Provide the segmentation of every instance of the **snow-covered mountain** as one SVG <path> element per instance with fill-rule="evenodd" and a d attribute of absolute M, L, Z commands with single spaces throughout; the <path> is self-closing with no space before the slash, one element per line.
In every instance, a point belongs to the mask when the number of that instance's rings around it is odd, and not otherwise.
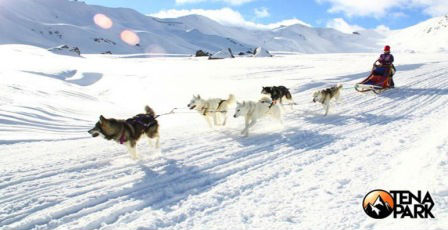
<path fill-rule="evenodd" d="M 234 53 L 252 51 L 257 47 L 262 47 L 271 51 L 283 51 L 309 53 L 360 52 L 376 52 L 385 44 L 391 44 L 394 51 L 413 52 L 438 52 L 445 51 L 448 44 L 448 16 L 435 18 L 409 28 L 382 34 L 372 30 L 359 31 L 353 34 L 345 34 L 333 29 L 325 28 L 314 28 L 299 24 L 270 29 L 255 29 L 226 26 L 203 16 L 193 15 L 170 19 L 161 19 L 141 14 L 134 10 L 123 8 L 109 8 L 100 6 L 88 5 L 82 2 L 65 0 L 16 0 L 12 1 L 3 1 L 0 5 L 0 44 L 24 44 L 47 48 L 65 45 L 72 47 L 78 47 L 82 53 L 103 53 L 124 54 L 147 53 L 166 53 L 193 54 L 199 49 L 213 53 L 223 49 L 231 48 Z M 122 31 L 134 31 L 138 38 L 138 42 L 130 45 L 122 40 Z M 104 15 L 110 22 L 110 28 L 105 29 L 95 24 L 94 17 L 99 14 Z"/>
<path fill-rule="evenodd" d="M 175 22 L 178 28 L 189 29 L 197 29 L 203 33 L 220 36 L 226 36 L 231 37 L 239 41 L 259 47 L 263 47 L 269 50 L 278 51 L 290 51 L 308 53 L 348 52 L 362 52 L 376 50 L 378 47 L 375 42 L 382 36 L 373 31 L 364 31 L 357 34 L 345 34 L 333 29 L 325 28 L 313 28 L 299 24 L 288 26 L 284 26 L 271 30 L 260 30 L 244 28 L 224 26 L 206 17 L 197 15 L 191 15 L 173 19 L 167 21 Z"/>
<path fill-rule="evenodd" d="M 82 2 L 63 0 L 17 0 L 3 2 L 0 6 L 0 44 L 27 44 L 47 48 L 65 45 L 79 47 L 82 53 L 100 53 L 109 52 L 122 54 L 129 53 L 180 53 L 191 54 L 200 49 L 213 52 L 226 48 L 231 48 L 235 53 L 248 51 L 260 46 L 273 51 L 286 51 L 310 53 L 349 52 L 359 52 L 370 51 L 377 48 L 375 44 L 377 36 L 365 36 L 357 34 L 345 34 L 332 29 L 313 28 L 302 25 L 285 26 L 272 30 L 258 30 L 225 26 L 203 16 L 193 15 L 172 19 L 160 19 L 144 15 L 134 10 L 122 8 L 110 8 L 99 6 L 88 5 Z M 131 46 L 120 39 L 120 33 L 125 30 L 134 31 L 140 40 Z M 105 15 L 111 22 L 111 28 L 103 29 L 95 24 L 93 18 L 99 14 Z"/>
<path fill-rule="evenodd" d="M 391 34 L 386 40 L 386 43 L 390 43 L 395 51 L 404 52 L 408 52 L 412 53 L 416 52 L 423 53 L 446 52 L 448 51 L 448 15 L 445 16 L 433 18 L 418 24 L 402 30 L 394 31 Z"/>
<path fill-rule="evenodd" d="M 246 51 L 255 47 L 224 37 L 204 34 L 196 30 L 179 30 L 172 24 L 159 19 L 143 15 L 131 9 L 117 8 L 110 8 L 88 5 L 82 2 L 76 2 L 65 0 L 15 0 L 13 1 L 5 1 L 0 4 L 0 44 L 25 44 L 48 48 L 64 44 L 79 47 L 82 53 L 101 53 L 109 51 L 113 53 L 143 53 L 147 52 L 158 53 L 192 53 L 199 49 L 214 51 L 220 50 L 224 46 L 236 51 Z M 124 30 L 130 30 L 135 32 L 139 38 L 138 44 L 130 45 L 121 40 L 120 35 Z M 95 24 L 93 19 L 96 14 L 106 15 L 113 23 L 111 29 L 103 29 Z"/>

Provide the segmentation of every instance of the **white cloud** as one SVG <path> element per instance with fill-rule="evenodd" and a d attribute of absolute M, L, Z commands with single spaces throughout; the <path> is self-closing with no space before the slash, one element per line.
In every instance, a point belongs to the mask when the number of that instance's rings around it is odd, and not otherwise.
<path fill-rule="evenodd" d="M 351 25 L 341 18 L 335 18 L 329 21 L 328 21 L 326 26 L 329 28 L 332 28 L 340 31 L 344 33 L 348 33 L 350 34 L 356 31 L 363 30 L 364 30 L 364 28 L 360 26 L 356 25 Z"/>
<path fill-rule="evenodd" d="M 202 2 L 212 1 L 215 2 L 223 2 L 232 5 L 240 5 L 254 1 L 256 0 L 176 0 L 176 4 L 182 5 L 183 4 L 192 4 Z"/>
<path fill-rule="evenodd" d="M 378 18 L 387 16 L 387 15 L 399 13 L 399 9 L 421 9 L 427 14 L 433 16 L 439 16 L 448 13 L 448 0 L 315 0 L 316 2 L 321 3 L 328 3 L 332 6 L 328 11 L 332 13 L 343 13 L 349 17 L 354 16 L 369 16 Z"/>
<path fill-rule="evenodd" d="M 419 5 L 423 6 L 424 10 L 425 13 L 432 16 L 439 16 L 444 15 L 448 13 L 448 1 L 446 0 L 412 0 L 413 4 L 418 6 Z"/>
<path fill-rule="evenodd" d="M 267 10 L 269 9 L 262 7 L 264 8 L 256 8 L 254 9 L 254 13 L 257 18 L 262 18 L 269 17 L 270 15 L 269 11 Z"/>
<path fill-rule="evenodd" d="M 246 20 L 238 11 L 233 10 L 229 8 L 220 8 L 222 9 L 210 10 L 199 9 L 183 10 L 179 10 L 173 9 L 167 10 L 163 10 L 158 13 L 150 14 L 150 16 L 161 18 L 175 18 L 183 16 L 196 14 L 197 15 L 201 15 L 209 18 L 221 24 L 226 25 L 242 27 L 257 29 L 273 29 L 278 27 L 282 25 L 287 26 L 295 24 L 300 24 L 311 27 L 312 26 L 300 20 L 295 18 L 269 24 L 260 24 L 250 21 Z"/>

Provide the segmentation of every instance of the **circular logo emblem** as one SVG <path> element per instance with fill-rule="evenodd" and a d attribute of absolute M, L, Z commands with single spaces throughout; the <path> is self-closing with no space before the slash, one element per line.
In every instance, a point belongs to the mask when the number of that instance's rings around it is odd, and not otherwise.
<path fill-rule="evenodd" d="M 394 201 L 392 196 L 387 192 L 383 190 L 374 190 L 370 192 L 364 197 L 363 204 L 363 208 L 366 214 L 371 217 L 377 219 L 382 219 L 387 217 L 393 212 L 394 206 Z"/>

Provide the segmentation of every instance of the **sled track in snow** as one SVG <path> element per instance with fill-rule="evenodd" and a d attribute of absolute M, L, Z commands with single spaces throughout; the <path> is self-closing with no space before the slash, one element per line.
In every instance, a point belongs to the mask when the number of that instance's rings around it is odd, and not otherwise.
<path fill-rule="evenodd" d="M 3 168 L 0 177 L 0 204 L 3 208 L 0 212 L 0 229 L 116 229 L 125 226 L 140 226 L 144 229 L 185 229 L 206 216 L 211 216 L 231 207 L 245 197 L 274 185 L 277 181 L 295 177 L 304 185 L 296 187 L 301 191 L 308 192 L 310 196 L 319 194 L 316 184 L 303 180 L 302 175 L 315 175 L 316 183 L 331 175 L 317 166 L 327 166 L 337 172 L 334 158 L 338 158 L 349 167 L 357 158 L 346 153 L 351 149 L 367 149 L 359 156 L 365 156 L 367 162 L 372 154 L 378 154 L 378 158 L 388 158 L 389 153 L 376 152 L 381 138 L 399 137 L 407 139 L 402 127 L 408 122 L 417 122 L 446 110 L 442 105 L 448 102 L 448 80 L 444 77 L 448 72 L 445 64 L 432 64 L 439 69 L 433 71 L 424 65 L 416 72 L 404 71 L 409 77 L 398 74 L 396 78 L 399 88 L 387 91 L 380 95 L 362 94 L 346 90 L 343 94 L 341 103 L 333 107 L 328 117 L 321 117 L 320 105 L 309 103 L 312 89 L 294 94 L 297 103 L 296 109 L 285 116 L 285 129 L 265 133 L 256 130 L 249 138 L 240 138 L 239 129 L 231 128 L 212 132 L 206 131 L 192 132 L 193 135 L 167 140 L 162 143 L 163 157 L 143 160 L 137 163 L 131 161 L 122 146 L 93 139 L 89 139 L 6 145 L 0 147 L 2 151 L 21 156 L 17 161 L 11 160 L 11 164 L 25 163 L 23 167 Z M 47 144 L 52 153 L 47 160 L 24 155 L 26 151 Z M 373 166 L 366 165 L 364 169 L 355 172 L 361 182 L 373 176 Z M 337 178 L 340 185 L 334 192 L 344 192 L 348 183 L 354 183 L 353 179 Z M 336 229 L 351 228 L 362 225 L 361 220 L 350 223 L 341 223 Z M 148 152 L 145 144 L 140 150 Z M 315 115 L 303 111 L 317 111 Z M 302 222 L 309 218 L 305 213 Z M 386 164 L 382 168 L 392 167 Z"/>

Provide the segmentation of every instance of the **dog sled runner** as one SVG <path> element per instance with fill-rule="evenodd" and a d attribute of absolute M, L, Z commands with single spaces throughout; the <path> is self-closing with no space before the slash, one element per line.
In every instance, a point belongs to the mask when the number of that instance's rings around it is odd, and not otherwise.
<path fill-rule="evenodd" d="M 394 72 L 394 69 L 392 65 L 384 66 L 380 66 L 374 65 L 370 75 L 365 79 L 362 82 L 355 84 L 355 90 L 359 92 L 367 92 L 371 91 L 377 94 L 378 94 L 388 89 L 390 89 L 390 86 L 391 78 Z"/>

